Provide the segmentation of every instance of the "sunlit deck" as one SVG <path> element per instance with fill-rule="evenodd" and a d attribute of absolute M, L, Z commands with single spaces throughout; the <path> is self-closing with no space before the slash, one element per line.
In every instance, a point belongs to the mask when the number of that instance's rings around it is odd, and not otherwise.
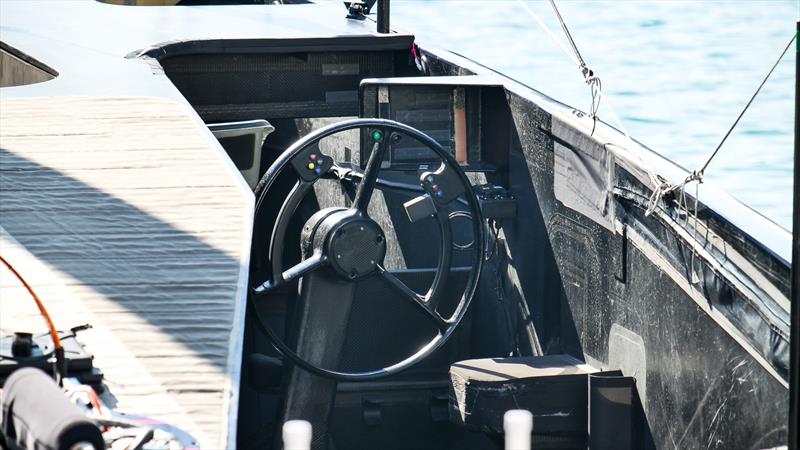
<path fill-rule="evenodd" d="M 18 268 L 50 308 L 60 330 L 90 322 L 95 328 L 79 334 L 106 375 L 117 410 L 156 417 L 187 429 L 207 448 L 228 448 L 238 385 L 253 196 L 212 136 L 185 105 L 168 100 L 148 98 L 44 97 L 40 98 L 3 98 L 0 102 L 0 242 L 3 256 Z M 17 281 L 5 269 L 1 275 L 0 325 L 3 331 L 45 331 L 34 305 Z"/>

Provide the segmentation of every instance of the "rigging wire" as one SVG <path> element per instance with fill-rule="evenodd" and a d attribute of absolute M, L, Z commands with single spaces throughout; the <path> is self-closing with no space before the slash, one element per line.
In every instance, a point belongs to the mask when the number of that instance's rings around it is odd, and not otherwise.
<path fill-rule="evenodd" d="M 762 89 L 797 37 L 796 32 L 768 72 L 717 146 L 699 169 L 693 171 L 680 183 L 672 185 L 657 185 L 650 199 L 645 215 L 651 214 L 657 206 L 659 200 L 665 196 L 675 191 L 679 191 L 678 198 L 678 209 L 686 214 L 686 221 L 684 226 L 688 228 L 690 214 L 693 220 L 692 229 L 694 241 L 699 242 L 697 231 L 699 223 L 699 187 L 703 182 L 704 172 L 721 148 Z M 686 185 L 695 181 L 695 190 L 693 211 L 690 213 L 685 191 Z M 695 272 L 695 264 L 696 244 L 692 243 L 691 274 L 690 280 L 694 283 L 699 281 Z"/>
<path fill-rule="evenodd" d="M 740 121 L 783 58 L 797 37 L 795 33 L 770 69 L 766 75 L 727 131 L 717 146 L 699 169 L 693 170 L 681 183 L 665 186 L 659 186 L 655 189 L 651 198 L 645 214 L 648 215 L 654 211 L 657 205 L 658 200 L 675 191 L 680 190 L 682 195 L 687 184 L 693 182 L 697 182 L 695 200 L 695 209 L 693 213 L 696 228 L 698 217 L 698 206 L 699 186 L 703 181 L 704 173 L 706 169 L 717 154 Z M 688 215 L 688 206 L 685 211 Z"/>
<path fill-rule="evenodd" d="M 590 135 L 593 135 L 596 128 L 597 114 L 602 96 L 602 84 L 600 78 L 596 76 L 594 72 L 586 63 L 579 50 L 573 38 L 554 1 L 554 0 L 549 1 L 565 34 L 569 43 L 571 50 L 566 47 L 563 43 L 525 3 L 523 0 L 517 0 L 522 7 L 537 23 L 540 27 L 550 38 L 576 65 L 583 75 L 585 83 L 590 87 L 592 100 L 589 111 L 589 116 L 594 121 Z"/>
<path fill-rule="evenodd" d="M 552 0 L 551 5 L 555 10 L 565 32 L 569 37 L 573 51 L 570 51 L 536 14 L 531 10 L 523 0 L 516 0 L 520 5 L 545 33 L 575 64 L 584 75 L 585 81 L 592 88 L 592 105 L 590 111 L 593 124 L 590 135 L 594 135 L 597 118 L 596 114 L 599 108 L 601 100 L 612 119 L 616 127 L 625 137 L 631 147 L 635 149 L 636 145 L 630 135 L 613 108 L 608 96 L 604 94 L 600 80 L 588 66 L 579 51 L 560 13 Z M 628 151 L 630 157 L 637 159 L 644 169 L 654 188 L 654 192 L 649 203 L 654 208 L 661 193 L 668 189 L 671 185 L 658 176 L 646 161 L 642 157 L 640 153 Z M 612 145 L 627 151 L 624 147 L 609 143 L 606 145 Z M 646 215 L 652 212 L 649 206 Z"/>
<path fill-rule="evenodd" d="M 556 5 L 554 0 L 550 0 L 550 4 L 553 9 L 564 32 L 570 44 L 581 69 L 584 74 L 585 75 L 591 71 L 586 64 L 566 24 L 561 15 L 559 10 Z"/>
<path fill-rule="evenodd" d="M 715 149 L 700 168 L 700 169 L 692 171 L 683 183 L 670 188 L 665 194 L 672 191 L 685 184 L 694 180 L 702 181 L 704 172 L 738 124 L 740 120 L 751 105 L 761 90 L 783 58 L 797 37 L 796 32 L 789 41 L 784 49 L 778 58 L 759 85 L 737 117 L 725 134 Z"/>
<path fill-rule="evenodd" d="M 579 68 L 584 75 L 586 82 L 592 88 L 592 107 L 591 116 L 593 120 L 593 125 L 591 135 L 593 135 L 596 127 L 596 114 L 602 92 L 602 86 L 599 79 L 588 66 L 582 56 L 554 0 L 549 0 L 550 4 L 553 9 L 579 64 Z M 659 199 L 674 187 L 658 178 L 654 171 L 647 170 L 649 176 L 654 187 L 645 215 L 651 214 L 655 208 Z M 699 181 L 695 186 L 694 209 L 692 216 L 693 220 L 693 235 L 696 242 L 697 240 L 696 232 L 698 223 Z M 605 104 L 611 116 L 630 143 L 634 143 L 627 132 L 607 99 Z M 681 188 L 681 205 L 685 205 L 686 221 L 684 225 L 688 227 L 690 214 L 686 197 L 685 189 Z M 692 244 L 691 273 L 690 279 L 693 283 L 699 281 L 695 271 L 695 246 Z M 639 161 L 644 162 L 640 156 Z M 687 183 L 683 183 L 682 188 Z"/>
<path fill-rule="evenodd" d="M 596 114 L 601 98 L 605 99 L 604 104 L 618 129 L 622 132 L 633 148 L 634 142 L 611 106 L 608 97 L 603 95 L 602 86 L 599 79 L 588 66 L 582 56 L 554 0 L 549 1 L 573 51 L 570 51 L 561 41 L 526 4 L 523 0 L 517 0 L 521 7 L 528 13 L 555 44 L 575 63 L 584 75 L 585 81 L 592 88 L 592 104 L 590 115 L 594 122 L 591 135 L 594 134 L 596 123 Z M 633 154 L 642 164 L 653 185 L 653 191 L 644 215 L 649 216 L 657 207 L 658 201 L 668 194 L 678 189 L 682 190 L 689 183 L 693 181 L 701 183 L 705 170 L 724 144 L 775 69 L 798 36 L 794 34 L 784 50 L 731 126 L 727 131 L 720 142 L 699 170 L 692 171 L 683 182 L 676 184 L 669 183 L 655 173 L 638 153 Z M 697 221 L 697 208 L 695 207 L 695 221 Z M 694 203 L 697 205 L 697 195 Z"/>

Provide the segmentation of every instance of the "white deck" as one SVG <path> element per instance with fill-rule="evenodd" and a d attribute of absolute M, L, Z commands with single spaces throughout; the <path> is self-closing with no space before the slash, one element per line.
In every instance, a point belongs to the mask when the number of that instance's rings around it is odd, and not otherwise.
<path fill-rule="evenodd" d="M 0 98 L 0 251 L 32 284 L 49 308 L 58 328 L 65 329 L 87 322 L 96 327 L 79 335 L 94 355 L 120 410 L 154 417 L 182 427 L 199 439 L 202 448 L 227 448 L 233 443 L 241 351 L 242 328 L 252 216 L 252 195 L 211 135 L 185 104 L 157 98 L 46 97 L 24 98 Z M 0 273 L 0 330 L 5 333 L 14 330 L 45 331 L 34 305 L 18 282 L 4 268 Z"/>

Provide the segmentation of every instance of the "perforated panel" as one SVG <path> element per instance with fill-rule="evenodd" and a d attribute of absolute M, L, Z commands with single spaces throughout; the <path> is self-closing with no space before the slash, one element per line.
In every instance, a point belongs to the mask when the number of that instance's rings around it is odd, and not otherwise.
<path fill-rule="evenodd" d="M 358 85 L 362 78 L 393 76 L 395 71 L 393 52 L 333 52 L 326 53 L 189 55 L 167 58 L 161 61 L 167 75 L 198 112 L 204 120 L 238 120 L 257 117 L 263 118 L 312 117 L 358 115 Z"/>

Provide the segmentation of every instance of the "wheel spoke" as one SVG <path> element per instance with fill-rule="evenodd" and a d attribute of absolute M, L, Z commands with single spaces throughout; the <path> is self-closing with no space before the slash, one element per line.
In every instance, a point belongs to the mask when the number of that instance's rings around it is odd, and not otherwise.
<path fill-rule="evenodd" d="M 272 269 L 272 275 L 274 282 L 279 283 L 282 276 L 284 245 L 284 240 L 290 220 L 299 205 L 313 186 L 313 182 L 306 182 L 302 180 L 295 184 L 286 199 L 282 205 L 278 215 L 279 220 L 275 222 L 271 235 L 268 254 Z"/>
<path fill-rule="evenodd" d="M 379 278 L 385 282 L 389 286 L 393 288 L 407 299 L 411 301 L 427 315 L 434 322 L 438 329 L 443 331 L 447 329 L 450 324 L 436 312 L 434 308 L 429 305 L 425 298 L 411 289 L 402 281 L 393 274 L 381 266 L 378 266 L 378 270 Z"/>
<path fill-rule="evenodd" d="M 359 185 L 354 200 L 353 207 L 366 215 L 368 205 L 375 187 L 383 158 L 386 149 L 386 145 L 379 142 L 375 142 L 372 148 L 361 183 Z"/>
<path fill-rule="evenodd" d="M 263 283 L 254 289 L 255 294 L 264 294 L 281 285 L 292 281 L 328 264 L 328 261 L 326 257 L 322 255 L 313 255 L 305 260 L 282 273 L 280 279 L 274 280 L 269 280 Z"/>
<path fill-rule="evenodd" d="M 426 295 L 426 299 L 430 299 L 429 303 L 430 307 L 435 309 L 444 291 L 447 277 L 450 273 L 452 256 L 452 232 L 449 217 L 439 211 L 436 215 L 440 230 L 440 243 L 439 260 L 432 284 L 429 291 Z"/>

